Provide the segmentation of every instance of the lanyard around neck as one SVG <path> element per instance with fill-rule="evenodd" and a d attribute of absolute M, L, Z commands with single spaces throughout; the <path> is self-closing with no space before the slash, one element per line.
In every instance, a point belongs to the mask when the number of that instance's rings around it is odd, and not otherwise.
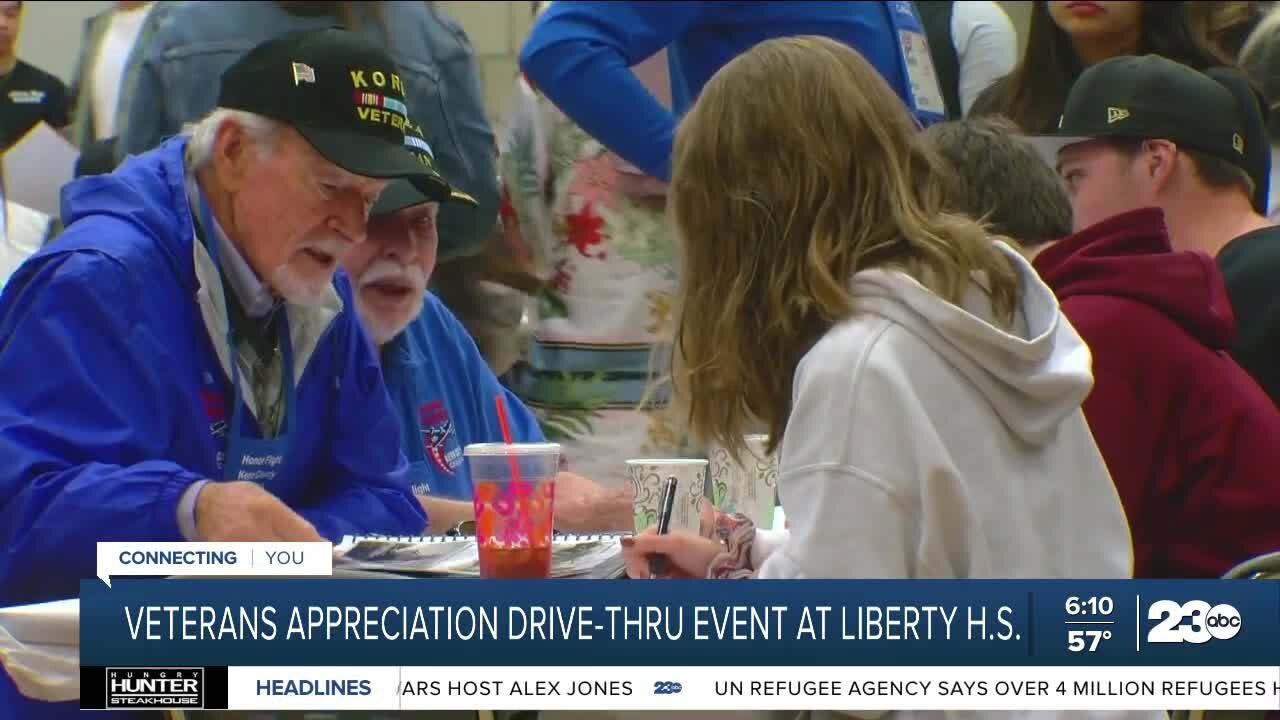
<path fill-rule="evenodd" d="M 233 440 L 242 436 L 242 408 L 240 370 L 238 356 L 238 339 L 234 324 L 231 320 L 229 293 L 234 292 L 234 288 L 227 287 L 220 263 L 211 209 L 202 193 L 196 190 L 199 218 L 196 229 L 199 241 L 205 246 L 221 284 L 224 312 L 227 318 L 227 327 L 225 337 L 231 369 L 232 391 L 234 395 L 231 432 Z M 281 400 L 284 404 L 280 425 L 276 437 L 288 435 L 290 414 L 294 407 L 296 391 L 294 376 L 292 344 L 286 315 L 277 325 L 282 353 Z M 259 408 L 260 413 L 264 413 L 265 408 Z"/>

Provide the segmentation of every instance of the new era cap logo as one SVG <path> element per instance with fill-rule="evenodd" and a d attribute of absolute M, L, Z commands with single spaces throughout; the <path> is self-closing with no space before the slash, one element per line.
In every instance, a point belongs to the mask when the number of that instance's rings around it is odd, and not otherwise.
<path fill-rule="evenodd" d="M 1107 121 L 1109 125 L 1127 118 L 1131 115 L 1128 110 L 1122 108 L 1108 107 L 1107 112 Z"/>
<path fill-rule="evenodd" d="M 293 62 L 292 67 L 293 79 L 296 87 L 302 82 L 315 83 L 316 81 L 315 73 L 313 68 L 303 63 Z"/>
<path fill-rule="evenodd" d="M 1233 133 L 1232 140 L 1232 146 L 1238 154 L 1244 155 L 1244 139 L 1239 133 Z"/>

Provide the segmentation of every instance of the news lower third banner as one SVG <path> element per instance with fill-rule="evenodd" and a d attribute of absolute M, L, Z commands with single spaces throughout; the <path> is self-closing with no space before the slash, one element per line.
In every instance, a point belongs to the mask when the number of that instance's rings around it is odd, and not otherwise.
<path fill-rule="evenodd" d="M 1280 709 L 1280 584 L 1264 581 L 728 581 L 221 579 L 147 580 L 115 578 L 110 588 L 97 579 L 82 582 L 80 610 L 81 707 L 86 709 L 393 710 L 411 709 L 644 710 L 778 709 L 791 710 Z"/>

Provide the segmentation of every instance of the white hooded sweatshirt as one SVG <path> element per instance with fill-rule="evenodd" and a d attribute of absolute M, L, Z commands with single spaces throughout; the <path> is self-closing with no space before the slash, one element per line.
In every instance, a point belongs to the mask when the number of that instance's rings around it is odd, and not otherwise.
<path fill-rule="evenodd" d="M 792 413 L 780 450 L 779 493 L 791 530 L 777 533 L 758 531 L 753 556 L 761 578 L 1129 578 L 1132 572 L 1131 540 L 1122 505 L 1080 408 L 1093 383 L 1090 353 L 1030 264 L 1007 245 L 997 244 L 1019 270 L 1020 304 L 1012 333 L 998 328 L 985 295 L 974 287 L 959 307 L 948 303 L 904 273 L 877 269 L 857 273 L 850 286 L 857 303 L 857 315 L 830 329 L 802 359 L 795 372 Z M 1164 712 L 1021 713 L 893 712 L 894 718 L 1038 717 L 1165 718 Z M 803 713 L 801 717 L 822 718 L 829 713 Z M 884 713 L 848 713 L 874 718 Z"/>
<path fill-rule="evenodd" d="M 974 287 L 960 308 L 945 301 L 902 272 L 877 269 L 859 272 L 851 282 L 858 313 L 827 332 L 799 363 L 794 380 L 792 414 L 781 444 L 779 494 L 791 527 L 789 534 L 757 537 L 760 578 L 1131 578 L 1132 554 L 1128 525 L 1119 498 L 1080 408 L 1092 386 L 1091 357 L 1085 344 L 1062 314 L 1055 298 L 1027 261 L 1006 245 L 998 244 L 1020 273 L 1020 303 L 1013 333 L 996 327 L 985 295 Z"/>
<path fill-rule="evenodd" d="M 776 532 L 757 530 L 752 556 L 760 578 L 1129 578 L 1133 569 L 1130 535 L 1121 503 L 1080 408 L 1093 383 L 1089 350 L 1060 311 L 1056 298 L 1021 255 L 1001 244 L 1017 268 L 1022 288 L 1016 335 L 994 327 L 986 297 L 975 289 L 960 309 L 942 300 L 905 274 L 880 270 L 860 271 L 851 283 L 859 314 L 831 329 L 801 360 L 795 374 L 792 412 L 780 451 L 779 493 L 791 530 Z M 701 720 L 825 720 L 844 716 L 905 719 L 1053 718 L 1166 720 L 1165 712 L 971 712 L 967 711 L 835 712 L 728 711 L 709 713 L 542 713 L 560 720 L 609 717 L 613 720 L 692 717 Z"/>

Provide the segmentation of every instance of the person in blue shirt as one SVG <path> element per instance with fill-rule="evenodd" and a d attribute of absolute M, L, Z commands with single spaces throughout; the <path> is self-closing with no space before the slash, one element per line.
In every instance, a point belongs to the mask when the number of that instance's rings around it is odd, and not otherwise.
<path fill-rule="evenodd" d="M 688 109 L 706 81 L 730 60 L 765 39 L 784 36 L 813 35 L 829 36 L 859 51 L 876 68 L 924 126 L 945 118 L 945 105 L 929 53 L 926 37 L 912 2 L 861 2 L 659 1 L 601 2 L 558 0 L 541 15 L 523 46 L 518 63 L 528 79 L 572 120 L 609 149 L 652 176 L 670 180 L 670 158 L 676 119 Z M 668 47 L 673 109 L 669 112 L 628 69 L 662 49 Z M 751 97 L 743 97 L 743 110 L 750 112 Z"/>
<path fill-rule="evenodd" d="M 367 242 L 352 247 L 342 260 L 344 271 L 351 277 L 357 311 L 379 353 L 386 382 L 400 421 L 401 442 L 408 461 L 411 482 L 430 519 L 429 533 L 444 533 L 473 518 L 472 483 L 462 451 L 467 444 L 503 441 L 494 398 L 502 396 L 514 442 L 544 442 L 544 436 L 534 415 L 517 397 L 501 385 L 462 324 L 427 287 L 434 267 L 439 240 L 436 223 L 441 202 L 472 204 L 471 196 L 454 189 L 442 197 L 423 193 L 409 181 L 397 181 L 385 191 L 372 211 Z M 631 529 L 633 522 L 630 495 L 607 490 L 589 479 L 563 471 L 556 476 L 555 511 L 557 529 L 576 532 Z M 434 168 L 433 154 L 418 124 L 411 122 L 405 139 L 426 166 Z"/>

